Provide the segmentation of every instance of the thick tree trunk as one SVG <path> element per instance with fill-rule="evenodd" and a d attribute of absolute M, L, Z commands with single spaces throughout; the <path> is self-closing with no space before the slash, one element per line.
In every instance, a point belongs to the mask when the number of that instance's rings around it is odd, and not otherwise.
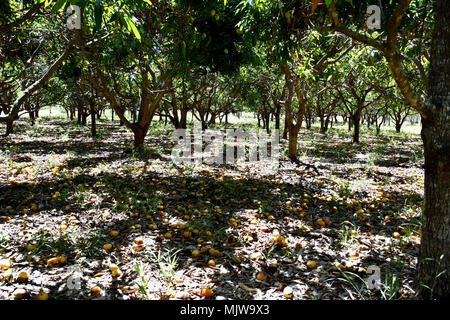
<path fill-rule="evenodd" d="M 141 148 L 143 146 L 145 138 L 147 133 L 147 129 L 142 127 L 138 125 L 134 125 L 132 129 L 134 136 L 134 147 L 137 149 Z"/>
<path fill-rule="evenodd" d="M 422 219 L 422 233 L 416 281 L 419 286 L 424 285 L 428 286 L 431 290 L 421 287 L 420 295 L 424 298 L 429 298 L 431 294 L 433 298 L 450 300 L 450 121 L 450 72 L 450 13 L 450 0 L 437 0 L 435 4 L 436 13 L 431 52 L 430 75 L 430 89 L 428 93 L 428 100 L 425 105 L 426 115 L 422 120 L 422 138 L 424 143 L 425 157 L 425 174 L 424 209 Z"/>
<path fill-rule="evenodd" d="M 298 158 L 297 157 L 298 145 L 298 136 L 299 130 L 300 128 L 297 129 L 296 127 L 291 127 L 289 130 L 288 150 L 288 154 L 289 158 L 294 159 Z"/>
<path fill-rule="evenodd" d="M 448 123 L 442 118 L 434 121 L 430 120 L 423 120 L 422 138 L 424 142 L 425 156 L 425 173 L 424 210 L 422 220 L 422 231 L 421 246 L 419 258 L 418 279 L 418 285 L 426 285 L 430 288 L 434 286 L 432 297 L 450 299 L 450 278 L 449 274 L 450 266 L 450 131 Z M 431 294 L 430 290 L 421 287 L 421 294 L 422 298 L 429 298 Z M 450 104 L 447 104 L 447 117 L 450 117 Z M 448 271 L 436 279 L 436 276 L 445 269 Z M 441 255 L 444 255 L 443 260 L 440 260 Z"/>

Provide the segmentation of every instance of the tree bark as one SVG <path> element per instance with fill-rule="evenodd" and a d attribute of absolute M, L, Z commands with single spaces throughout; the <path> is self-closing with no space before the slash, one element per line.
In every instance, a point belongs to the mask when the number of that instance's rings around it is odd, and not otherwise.
<path fill-rule="evenodd" d="M 132 127 L 132 131 L 134 135 L 134 147 L 137 149 L 141 148 L 143 146 L 144 142 L 148 129 L 149 128 L 145 128 L 138 125 L 133 125 Z"/>
<path fill-rule="evenodd" d="M 94 138 L 97 136 L 96 129 L 96 120 L 95 103 L 92 101 L 90 101 L 90 108 L 91 126 L 91 137 Z"/>
<path fill-rule="evenodd" d="M 353 143 L 359 143 L 360 141 L 360 133 L 361 117 L 361 113 L 357 111 L 356 113 L 352 115 L 352 120 L 354 129 L 353 138 Z"/>
<path fill-rule="evenodd" d="M 291 127 L 289 131 L 288 150 L 288 154 L 289 158 L 294 159 L 298 158 L 297 157 L 298 145 L 298 138 L 299 128 L 298 131 L 295 127 Z"/>
<path fill-rule="evenodd" d="M 9 134 L 13 133 L 14 129 L 13 131 L 13 121 L 12 119 L 7 121 L 6 122 L 6 136 L 10 135 Z"/>
<path fill-rule="evenodd" d="M 420 286 L 420 294 L 422 298 L 433 298 L 449 300 L 450 296 L 450 121 L 450 76 L 450 18 L 450 0 L 437 0 L 435 4 L 436 14 L 431 50 L 430 77 L 430 88 L 425 106 L 427 110 L 427 116 L 422 118 L 422 138 L 424 143 L 425 157 L 425 173 L 424 210 L 422 220 L 422 231 L 421 244 L 417 271 L 416 282 Z M 422 286 L 427 285 L 430 289 Z"/>
<path fill-rule="evenodd" d="M 281 105 L 278 109 L 277 107 L 276 113 L 274 114 L 275 120 L 275 129 L 278 130 L 280 129 L 280 121 Z"/>
<path fill-rule="evenodd" d="M 187 117 L 188 109 L 184 107 L 181 110 L 180 124 L 180 128 L 182 129 L 186 129 L 187 125 Z"/>
<path fill-rule="evenodd" d="M 34 126 L 35 124 L 35 114 L 34 110 L 30 110 L 32 111 L 28 111 L 29 117 L 31 122 L 31 126 Z"/>

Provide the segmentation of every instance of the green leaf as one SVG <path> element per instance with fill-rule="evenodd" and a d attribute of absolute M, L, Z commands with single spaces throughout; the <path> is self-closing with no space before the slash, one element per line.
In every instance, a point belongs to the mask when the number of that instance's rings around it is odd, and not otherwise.
<path fill-rule="evenodd" d="M 124 17 L 124 18 L 126 22 L 128 27 L 127 29 L 133 33 L 136 38 L 140 41 L 141 41 L 141 36 L 136 26 L 132 20 L 127 16 Z"/>
<path fill-rule="evenodd" d="M 329 6 L 330 5 L 332 0 L 325 0 L 325 2 L 327 6 L 328 8 Z"/>
<path fill-rule="evenodd" d="M 58 11 L 63 7 L 64 7 L 68 0 L 58 0 L 53 7 L 52 6 L 51 12 L 54 13 Z"/>
<path fill-rule="evenodd" d="M 447 273 L 447 270 L 443 270 L 443 271 L 439 273 L 436 277 L 436 279 L 443 275 L 443 274 Z"/>
<path fill-rule="evenodd" d="M 45 2 L 44 7 L 48 7 L 52 2 L 54 0 L 45 0 Z"/>

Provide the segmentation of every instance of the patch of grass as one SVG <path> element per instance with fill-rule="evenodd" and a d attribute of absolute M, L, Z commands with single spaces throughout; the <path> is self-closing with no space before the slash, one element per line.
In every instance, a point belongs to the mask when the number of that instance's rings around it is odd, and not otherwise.
<path fill-rule="evenodd" d="M 102 249 L 102 243 L 101 230 L 95 230 L 91 229 L 86 231 L 73 234 L 71 238 L 73 245 L 79 252 L 78 256 L 91 257 L 96 256 Z"/>
<path fill-rule="evenodd" d="M 375 162 L 378 161 L 382 160 L 383 157 L 382 154 L 377 151 L 373 151 L 375 152 L 371 152 L 367 153 L 368 159 L 368 164 L 371 165 L 375 165 Z"/>
<path fill-rule="evenodd" d="M 430 286 L 420 282 L 420 286 L 425 288 L 429 290 L 430 294 L 429 299 L 433 301 L 433 295 L 435 287 L 437 283 L 438 278 L 447 273 L 448 269 L 441 270 L 441 264 L 446 254 L 442 254 L 439 259 L 435 262 L 435 270 L 431 285 Z M 432 258 L 425 258 L 424 261 L 428 261 L 432 262 L 436 260 Z"/>
<path fill-rule="evenodd" d="M 166 283 L 173 282 L 176 269 L 178 265 L 178 259 L 179 259 L 178 255 L 181 249 L 174 249 L 168 250 L 168 248 L 165 252 L 161 252 L 161 250 L 158 250 L 158 254 L 154 254 L 155 261 L 158 265 L 161 273 Z"/>
<path fill-rule="evenodd" d="M 8 236 L 6 235 L 1 235 L 0 242 L 0 247 L 5 249 L 8 244 L 10 240 Z"/>
<path fill-rule="evenodd" d="M 339 179 L 335 182 L 337 182 L 338 186 L 337 190 L 338 194 L 341 198 L 348 198 L 352 193 L 351 189 L 350 188 L 350 184 L 348 180 L 343 179 Z"/>
<path fill-rule="evenodd" d="M 342 276 L 343 277 L 337 277 L 327 280 L 330 281 L 338 280 L 348 284 L 355 290 L 361 300 L 366 300 L 366 297 L 363 292 L 364 289 L 368 289 L 368 285 L 367 281 L 357 274 L 349 271 L 341 270 L 340 268 L 336 267 L 335 267 L 339 272 Z M 361 281 L 361 284 L 357 283 Z"/>
<path fill-rule="evenodd" d="M 380 289 L 380 291 L 383 300 L 393 300 L 398 294 L 398 292 L 400 288 L 400 283 L 398 275 L 399 274 L 387 272 L 385 274 L 385 280 Z"/>
<path fill-rule="evenodd" d="M 339 234 L 339 239 L 341 244 L 345 246 L 351 245 L 355 240 L 355 235 L 357 232 L 356 228 L 354 224 L 348 221 L 345 221 L 341 223 L 341 230 Z"/>
<path fill-rule="evenodd" d="M 141 265 L 137 260 L 135 263 L 135 268 L 138 278 L 136 282 L 137 286 L 138 286 L 139 290 L 143 297 L 143 299 L 149 299 L 149 295 L 147 291 L 148 284 L 151 278 L 147 275 L 149 274 L 146 270 L 145 265 Z"/>
<path fill-rule="evenodd" d="M 49 231 L 44 229 L 40 231 L 38 235 L 33 236 L 30 240 L 30 243 L 35 243 L 35 247 L 32 251 L 33 254 L 39 252 L 43 254 L 50 254 L 62 252 L 69 248 L 71 244 L 70 240 L 69 240 L 67 235 L 62 235 L 57 238 L 55 238 L 53 234 Z"/>

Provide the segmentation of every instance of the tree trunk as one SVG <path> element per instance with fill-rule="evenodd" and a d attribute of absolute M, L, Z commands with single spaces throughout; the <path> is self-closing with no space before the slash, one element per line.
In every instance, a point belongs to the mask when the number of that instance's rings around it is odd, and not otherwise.
<path fill-rule="evenodd" d="M 313 118 L 309 116 L 306 116 L 305 118 L 306 122 L 305 120 L 306 124 L 306 127 L 309 131 L 312 128 Z"/>
<path fill-rule="evenodd" d="M 209 124 L 214 125 L 216 122 L 216 114 L 212 114 L 210 120 L 209 119 Z"/>
<path fill-rule="evenodd" d="M 422 232 L 417 279 L 417 284 L 433 287 L 433 282 L 436 281 L 432 295 L 432 297 L 444 299 L 450 299 L 450 278 L 449 274 L 450 266 L 450 129 L 448 123 L 443 119 L 450 116 L 450 102 L 447 100 L 447 111 L 442 113 L 441 118 L 422 120 L 422 138 L 424 142 L 425 168 L 425 173 L 424 210 L 422 220 Z M 421 288 L 420 290 L 422 298 L 430 298 L 431 293 L 429 289 Z M 448 271 L 436 279 L 435 277 L 445 269 Z M 445 255 L 440 262 L 440 256 Z M 431 261 L 427 261 L 423 259 L 434 259 Z M 446 92 L 450 92 L 449 87 Z"/>
<path fill-rule="evenodd" d="M 360 141 L 360 114 L 357 113 L 352 116 L 352 120 L 354 128 L 353 139 L 353 143 L 359 143 Z"/>
<path fill-rule="evenodd" d="M 87 114 L 84 110 L 81 115 L 81 122 L 83 126 L 86 126 L 87 124 Z"/>
<path fill-rule="evenodd" d="M 428 100 L 425 104 L 427 111 L 426 117 L 422 119 L 422 138 L 424 143 L 425 167 L 425 197 L 422 221 L 422 233 L 416 281 L 418 285 L 427 285 L 431 290 L 422 287 L 420 294 L 423 298 L 429 298 L 431 293 L 433 298 L 449 300 L 450 296 L 450 121 L 450 80 L 449 76 L 450 72 L 450 25 L 450 0 L 437 0 L 435 4 L 436 14 L 431 48 L 430 77 L 430 89 L 428 93 Z"/>
<path fill-rule="evenodd" d="M 146 128 L 144 128 L 138 125 L 134 125 L 132 129 L 134 136 L 134 147 L 137 149 L 141 148 L 143 146 L 144 142 L 147 132 Z"/>
<path fill-rule="evenodd" d="M 288 153 L 289 158 L 293 159 L 297 159 L 298 137 L 300 127 L 298 127 L 298 130 L 296 127 L 292 126 L 289 130 Z"/>
<path fill-rule="evenodd" d="M 325 133 L 326 132 L 325 127 L 325 120 L 323 115 L 321 114 L 319 115 L 320 125 L 320 131 L 321 133 Z"/>
<path fill-rule="evenodd" d="M 285 121 L 283 133 L 282 137 L 283 139 L 287 139 L 289 129 L 289 125 L 287 121 L 287 119 L 285 116 Z"/>
<path fill-rule="evenodd" d="M 270 134 L 270 115 L 271 114 L 267 113 L 265 119 L 266 119 L 265 122 L 265 127 L 267 134 Z"/>
<path fill-rule="evenodd" d="M 281 112 L 277 111 L 274 116 L 275 116 L 275 129 L 278 130 L 280 129 L 280 113 Z"/>
<path fill-rule="evenodd" d="M 92 138 L 95 138 L 97 136 L 96 131 L 96 116 L 95 107 L 93 106 L 94 102 L 92 101 L 90 101 L 91 105 L 90 113 L 91 121 L 91 134 Z"/>
<path fill-rule="evenodd" d="M 381 131 L 381 127 L 383 123 L 383 117 L 379 123 L 378 115 L 376 118 L 375 116 L 375 118 L 376 134 L 379 135 Z"/>
<path fill-rule="evenodd" d="M 187 115 L 188 109 L 186 108 L 182 108 L 181 110 L 180 127 L 182 129 L 186 129 L 187 125 Z"/>
<path fill-rule="evenodd" d="M 8 119 L 6 122 L 6 136 L 7 136 L 12 133 L 13 133 L 14 129 L 13 131 L 13 121 L 12 119 Z"/>
<path fill-rule="evenodd" d="M 353 126 L 353 121 L 351 115 L 348 119 L 348 131 L 351 131 Z"/>
<path fill-rule="evenodd" d="M 32 126 L 34 126 L 35 122 L 35 114 L 33 110 L 32 111 L 28 111 L 29 116 L 31 123 Z"/>
<path fill-rule="evenodd" d="M 332 125 L 332 119 L 330 119 L 330 115 L 331 116 L 329 113 L 326 117 L 325 122 L 325 127 L 323 128 L 326 130 L 322 133 L 326 133 L 327 132 L 331 122 L 331 127 Z"/>

